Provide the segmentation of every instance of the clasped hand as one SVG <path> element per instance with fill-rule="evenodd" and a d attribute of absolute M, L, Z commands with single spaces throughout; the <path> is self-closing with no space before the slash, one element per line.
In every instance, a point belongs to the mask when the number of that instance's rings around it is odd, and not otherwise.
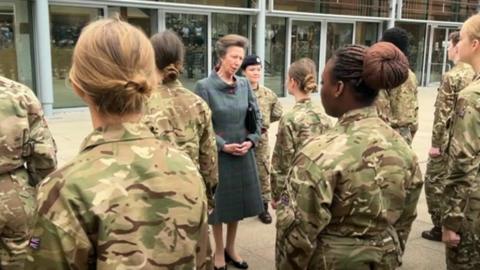
<path fill-rule="evenodd" d="M 240 144 L 236 143 L 229 144 L 225 144 L 223 148 L 223 151 L 230 154 L 238 156 L 242 156 L 246 154 L 248 151 L 253 145 L 252 141 L 246 141 Z"/>

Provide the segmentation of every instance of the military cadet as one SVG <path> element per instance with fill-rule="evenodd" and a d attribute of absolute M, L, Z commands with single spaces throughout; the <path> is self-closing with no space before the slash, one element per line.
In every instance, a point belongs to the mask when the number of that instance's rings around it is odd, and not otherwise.
<path fill-rule="evenodd" d="M 245 58 L 241 68 L 244 74 L 249 81 L 256 97 L 260 111 L 262 115 L 262 136 L 258 144 L 255 149 L 255 154 L 261 187 L 264 210 L 258 217 L 265 224 L 269 224 L 272 222 L 272 218 L 268 210 L 268 205 L 271 199 L 270 170 L 270 163 L 269 136 L 268 131 L 270 124 L 279 120 L 282 115 L 282 107 L 276 94 L 271 89 L 259 84 L 262 71 L 262 64 L 260 58 L 255 55 L 250 55 Z"/>
<path fill-rule="evenodd" d="M 394 129 L 411 145 L 413 139 L 415 134 L 418 129 L 418 109 L 417 86 L 417 80 L 414 72 L 409 69 L 409 75 L 407 80 L 401 85 L 391 89 L 384 89 L 380 91 L 376 101 L 376 105 L 379 116 L 385 121 Z M 408 33 L 402 28 L 395 27 L 386 30 L 383 34 L 381 41 L 392 43 L 404 53 L 408 58 L 408 52 L 409 44 Z"/>
<path fill-rule="evenodd" d="M 146 114 L 144 119 L 159 139 L 165 139 L 173 142 L 186 152 L 197 165 L 205 183 L 210 209 L 214 206 L 213 193 L 218 183 L 218 174 L 217 151 L 214 132 L 211 120 L 211 110 L 203 99 L 184 87 L 178 78 L 183 68 L 184 46 L 181 40 L 174 32 L 168 30 L 152 36 L 151 40 L 155 53 L 155 59 L 159 84 L 148 100 Z"/>
<path fill-rule="evenodd" d="M 480 139 L 480 78 L 478 74 L 480 70 L 480 14 L 471 17 L 464 23 L 460 32 L 460 39 L 457 45 L 459 60 L 471 65 L 477 74 L 471 83 L 459 93 L 454 114 L 452 130 L 448 152 L 448 173 L 444 181 L 445 187 L 442 220 L 443 229 L 442 240 L 446 245 L 446 261 L 448 270 L 472 270 L 480 269 Z"/>
<path fill-rule="evenodd" d="M 279 200 L 281 191 L 285 188 L 285 179 L 290 168 L 294 157 L 302 147 L 306 140 L 321 135 L 331 127 L 331 121 L 324 113 L 322 108 L 314 104 L 310 97 L 311 93 L 317 92 L 317 77 L 315 64 L 311 59 L 303 58 L 292 63 L 289 69 L 286 83 L 289 93 L 295 97 L 296 103 L 292 110 L 283 115 L 280 121 L 277 133 L 277 138 L 272 157 L 272 173 L 271 177 L 272 193 L 272 206 L 275 207 L 277 201 Z"/>
<path fill-rule="evenodd" d="M 434 226 L 431 230 L 422 232 L 422 237 L 429 240 L 440 241 L 442 233 L 440 221 L 441 213 L 440 204 L 444 198 L 443 179 L 446 173 L 447 159 L 446 150 L 448 146 L 448 139 L 450 124 L 459 91 L 466 87 L 472 80 L 475 75 L 473 68 L 468 64 L 462 62 L 458 62 L 458 52 L 456 45 L 459 40 L 459 31 L 454 31 L 449 36 L 448 59 L 455 64 L 454 68 L 444 75 L 437 94 L 432 132 L 432 142 L 429 154 L 429 159 L 426 167 L 425 180 L 425 191 L 428 209 Z"/>
<path fill-rule="evenodd" d="M 35 187 L 45 176 L 56 168 L 56 146 L 46 123 L 40 103 L 33 92 L 25 86 L 0 76 L 0 106 L 1 110 L 0 131 L 1 142 L 0 151 L 1 155 L 0 168 L 0 226 L 1 230 L 0 241 L 0 269 L 24 269 L 25 260 L 36 208 Z"/>
<path fill-rule="evenodd" d="M 277 269 L 338 269 L 394 269 L 398 266 L 412 223 L 416 216 L 416 207 L 422 186 L 422 179 L 416 156 L 402 137 L 377 116 L 376 107 L 372 105 L 380 89 L 390 89 L 404 82 L 408 75 L 408 61 L 402 52 L 390 43 L 380 42 L 369 48 L 358 45 L 349 45 L 337 51 L 327 63 L 322 76 L 322 102 L 328 115 L 338 118 L 337 125 L 322 135 L 310 140 L 296 156 L 288 177 L 287 190 L 282 193 L 277 212 L 277 231 L 276 254 Z"/>
<path fill-rule="evenodd" d="M 30 244 L 27 269 L 205 269 L 205 254 L 199 254 L 199 241 L 207 235 L 207 210 L 205 188 L 195 165 L 187 155 L 173 147 L 167 142 L 156 139 L 147 126 L 142 123 L 142 113 L 145 102 L 156 85 L 154 55 L 152 45 L 142 31 L 117 18 L 95 21 L 84 28 L 74 50 L 70 78 L 75 93 L 83 99 L 89 107 L 93 125 L 95 129 L 83 142 L 79 155 L 60 169 L 50 175 L 40 186 L 37 199 L 39 203 L 38 217 Z"/>

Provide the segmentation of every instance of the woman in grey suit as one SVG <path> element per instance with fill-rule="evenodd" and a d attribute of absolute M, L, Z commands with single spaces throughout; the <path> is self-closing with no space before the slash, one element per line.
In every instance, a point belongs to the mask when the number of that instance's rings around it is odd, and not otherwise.
<path fill-rule="evenodd" d="M 235 75 L 242 63 L 248 42 L 247 38 L 237 35 L 226 35 L 216 42 L 216 52 L 220 62 L 208 77 L 197 82 L 195 89 L 196 93 L 206 101 L 212 111 L 212 121 L 215 132 L 218 151 L 219 173 L 219 182 L 215 194 L 215 207 L 209 218 L 209 222 L 212 226 L 216 244 L 215 257 L 215 269 L 226 269 L 226 263 L 232 263 L 236 268 L 247 269 L 248 265 L 239 255 L 235 248 L 235 243 L 238 221 L 246 217 L 256 216 L 263 211 L 262 202 L 254 153 L 253 149 L 261 137 L 261 117 L 257 118 L 257 127 L 255 133 L 248 132 L 245 123 L 247 113 L 248 103 L 252 104 L 258 116 L 260 116 L 257 103 L 248 81 L 244 78 Z M 224 250 L 222 224 L 227 223 L 227 234 L 226 245 Z"/>

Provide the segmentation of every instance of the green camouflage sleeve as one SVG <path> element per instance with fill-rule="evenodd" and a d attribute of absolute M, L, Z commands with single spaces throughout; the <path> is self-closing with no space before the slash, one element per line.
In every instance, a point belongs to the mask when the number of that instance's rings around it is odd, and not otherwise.
<path fill-rule="evenodd" d="M 445 75 L 439 88 L 435 103 L 435 110 L 433 124 L 431 145 L 436 148 L 440 148 L 444 147 L 446 138 L 447 121 L 450 119 L 454 104 L 454 100 L 455 94 L 452 88 L 451 76 Z"/>
<path fill-rule="evenodd" d="M 32 171 L 36 173 L 39 178 L 42 179 L 55 170 L 57 163 L 56 154 L 57 150 L 56 145 L 44 117 L 40 103 L 33 93 L 34 92 L 28 91 L 27 98 L 31 101 L 28 110 L 28 118 L 30 131 L 28 143 L 31 144 L 31 154 L 27 159 L 27 165 Z"/>
<path fill-rule="evenodd" d="M 418 201 L 421 194 L 423 183 L 421 171 L 417 161 L 415 159 L 414 166 L 410 179 L 406 179 L 404 187 L 405 189 L 405 199 L 404 204 L 403 211 L 400 217 L 397 221 L 394 226 L 396 230 L 399 237 L 400 243 L 399 243 L 403 252 L 405 250 L 406 244 L 413 222 L 416 218 L 417 214 L 416 210 Z"/>
<path fill-rule="evenodd" d="M 92 248 L 87 236 L 69 204 L 73 203 L 77 208 L 82 206 L 76 202 L 70 201 L 66 198 L 62 198 L 60 194 L 65 183 L 65 179 L 54 178 L 50 179 L 47 178 L 39 189 L 37 199 L 39 203 L 37 220 L 30 241 L 27 260 L 25 269 L 30 270 L 36 269 L 41 270 L 48 266 L 48 269 L 56 270 L 65 269 L 88 269 L 89 252 Z M 62 226 L 52 222 L 48 214 L 61 213 L 61 219 L 56 219 Z"/>
<path fill-rule="evenodd" d="M 214 199 L 213 197 L 215 189 L 218 183 L 218 173 L 217 150 L 215 142 L 215 135 L 211 119 L 211 110 L 207 107 L 205 110 L 205 115 L 203 123 L 206 123 L 202 134 L 200 140 L 199 158 L 200 168 L 200 173 L 202 176 L 206 186 L 207 196 L 209 208 L 214 208 Z"/>
<path fill-rule="evenodd" d="M 282 196 L 281 202 L 277 211 L 277 224 L 278 236 L 277 269 L 307 269 L 311 257 L 316 247 L 315 243 L 319 234 L 330 221 L 331 215 L 329 208 L 333 199 L 335 185 L 336 185 L 334 176 L 329 177 L 325 175 L 323 169 L 306 156 L 300 153 L 296 158 L 292 169 L 288 178 L 289 184 L 287 189 L 288 193 Z"/>
<path fill-rule="evenodd" d="M 292 124 L 287 118 L 282 118 L 280 121 L 277 133 L 277 137 L 272 156 L 272 165 L 271 182 L 272 196 L 274 201 L 278 201 L 281 193 L 285 187 L 286 177 L 295 153 L 294 142 L 294 129 Z"/>
<path fill-rule="evenodd" d="M 42 234 L 37 234 L 30 239 L 30 249 L 34 251 L 29 253 L 25 267 L 26 270 L 43 270 L 47 265 L 50 270 L 57 270 L 84 269 L 88 269 L 88 252 L 90 249 L 90 243 L 88 242 L 81 241 L 76 237 L 66 232 L 59 227 L 52 224 L 48 219 L 40 218 L 37 222 L 38 227 L 42 228 Z M 42 248 L 37 251 L 34 249 L 40 248 L 40 244 Z"/>
<path fill-rule="evenodd" d="M 273 99 L 270 120 L 271 123 L 275 122 L 280 120 L 281 116 L 282 116 L 283 110 L 282 106 L 278 98 L 274 93 L 273 95 Z"/>
<path fill-rule="evenodd" d="M 462 96 L 458 100 L 455 115 L 455 119 L 453 129 L 453 134 L 449 148 L 449 157 L 448 174 L 445 181 L 445 194 L 446 202 L 444 206 L 443 217 L 443 226 L 458 233 L 465 220 L 465 212 L 469 206 L 468 203 L 473 203 L 470 197 L 479 189 L 478 172 L 480 165 L 480 139 L 480 99 L 478 95 L 469 93 L 471 95 L 475 95 L 468 100 Z"/>
<path fill-rule="evenodd" d="M 390 90 L 390 95 L 391 118 L 390 120 L 392 128 L 398 131 L 410 145 L 418 128 L 418 110 L 417 87 L 416 79 L 409 77 L 405 83 L 398 87 Z"/>

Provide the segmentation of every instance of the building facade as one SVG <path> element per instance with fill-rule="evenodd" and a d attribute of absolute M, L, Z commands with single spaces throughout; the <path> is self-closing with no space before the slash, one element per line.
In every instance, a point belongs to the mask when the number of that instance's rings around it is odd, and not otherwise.
<path fill-rule="evenodd" d="M 411 65 L 422 85 L 431 85 L 439 82 L 442 74 L 450 68 L 446 53 L 448 33 L 457 30 L 465 19 L 480 11 L 480 2 L 476 0 L 159 0 L 0 0 L 0 75 L 19 81 L 31 87 L 39 97 L 48 115 L 53 109 L 84 106 L 80 99 L 75 96 L 68 83 L 68 75 L 72 52 L 81 30 L 89 21 L 119 13 L 121 17 L 142 29 L 148 35 L 167 29 L 173 29 L 183 40 L 187 49 L 182 80 L 190 90 L 196 81 L 206 76 L 216 63 L 214 44 L 221 37 L 230 33 L 242 34 L 252 41 L 248 52 L 258 54 L 265 62 L 264 84 L 281 96 L 285 95 L 284 83 L 288 64 L 302 57 L 312 58 L 317 64 L 320 72 L 333 51 L 343 45 L 352 43 L 370 45 L 378 40 L 383 30 L 394 25 L 406 29 L 410 35 L 411 48 L 409 58 Z"/>

